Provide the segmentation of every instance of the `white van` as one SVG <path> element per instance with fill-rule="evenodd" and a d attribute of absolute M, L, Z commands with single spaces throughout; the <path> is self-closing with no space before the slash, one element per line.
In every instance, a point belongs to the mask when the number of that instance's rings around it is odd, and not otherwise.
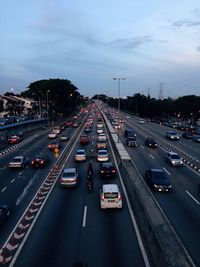
<path fill-rule="evenodd" d="M 101 209 L 112 208 L 122 208 L 122 199 L 121 194 L 119 190 L 119 188 L 117 184 L 104 184 L 103 183 L 102 188 L 100 191 L 100 203 Z"/>

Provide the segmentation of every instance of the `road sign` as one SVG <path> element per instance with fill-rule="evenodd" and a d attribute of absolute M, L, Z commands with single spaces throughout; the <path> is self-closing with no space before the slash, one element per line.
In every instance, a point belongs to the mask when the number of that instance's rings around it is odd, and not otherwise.
<path fill-rule="evenodd" d="M 59 151 L 58 147 L 57 149 L 56 147 L 54 150 L 55 153 L 58 153 Z"/>
<path fill-rule="evenodd" d="M 59 155 L 60 154 L 56 153 L 54 154 L 57 159 L 59 156 Z"/>

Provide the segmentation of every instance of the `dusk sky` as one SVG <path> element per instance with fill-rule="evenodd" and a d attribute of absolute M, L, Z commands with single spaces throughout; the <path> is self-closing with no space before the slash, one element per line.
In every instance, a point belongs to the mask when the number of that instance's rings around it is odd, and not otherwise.
<path fill-rule="evenodd" d="M 191 94 L 200 95 L 200 0 L 125 0 L 121 1 L 117 0 L 24 0 L 12 1 L 1 1 L 0 16 L 0 93 L 4 93 L 13 89 L 18 93 L 26 90 L 30 83 L 41 79 L 58 78 L 70 80 L 79 89 L 80 93 L 86 96 L 92 96 L 96 94 L 105 94 L 109 96 L 117 96 L 117 82 L 112 77 L 125 78 L 121 83 L 121 97 L 130 96 L 138 92 L 158 98 L 161 82 L 164 96 L 176 97 Z"/>

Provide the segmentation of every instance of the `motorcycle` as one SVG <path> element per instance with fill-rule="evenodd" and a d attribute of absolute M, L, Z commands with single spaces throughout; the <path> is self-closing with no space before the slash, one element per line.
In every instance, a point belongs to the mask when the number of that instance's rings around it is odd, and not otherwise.
<path fill-rule="evenodd" d="M 87 188 L 88 191 L 92 191 L 93 187 L 93 181 L 89 180 L 88 180 L 86 184 Z"/>

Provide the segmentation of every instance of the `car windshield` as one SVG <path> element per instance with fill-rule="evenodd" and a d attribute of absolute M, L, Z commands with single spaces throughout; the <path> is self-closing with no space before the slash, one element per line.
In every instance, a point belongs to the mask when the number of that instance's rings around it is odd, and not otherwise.
<path fill-rule="evenodd" d="M 171 155 L 171 159 L 180 159 L 180 156 L 178 155 Z"/>
<path fill-rule="evenodd" d="M 101 156 L 107 155 L 107 151 L 99 151 L 98 154 L 99 156 L 103 155 Z"/>
<path fill-rule="evenodd" d="M 21 162 L 21 158 L 14 158 L 12 162 L 19 163 Z"/>
<path fill-rule="evenodd" d="M 107 193 L 104 193 L 104 197 L 107 199 L 118 198 L 118 192 L 111 192 Z"/>
<path fill-rule="evenodd" d="M 77 150 L 76 155 L 84 155 L 85 153 L 85 151 L 78 151 Z"/>
<path fill-rule="evenodd" d="M 65 173 L 64 171 L 63 176 L 65 178 L 71 178 L 75 177 L 75 173 L 73 172 L 67 172 Z"/>

